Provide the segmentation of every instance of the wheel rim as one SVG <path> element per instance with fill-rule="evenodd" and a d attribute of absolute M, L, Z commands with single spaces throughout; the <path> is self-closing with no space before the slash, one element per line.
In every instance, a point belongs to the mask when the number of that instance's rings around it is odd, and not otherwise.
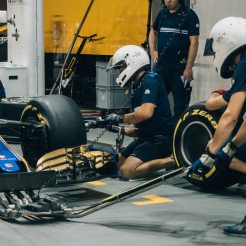
<path fill-rule="evenodd" d="M 33 135 L 30 137 L 25 130 L 22 134 L 23 141 L 22 146 L 24 158 L 26 159 L 29 165 L 33 168 L 35 168 L 38 160 L 45 152 L 46 154 L 46 149 L 48 148 L 47 133 L 44 127 L 39 136 L 36 137 L 36 139 L 35 139 L 35 135 Z M 36 118 L 32 116 L 28 116 L 25 120 L 25 122 L 34 123 L 34 122 L 41 123 Z"/>
<path fill-rule="evenodd" d="M 183 158 L 187 165 L 190 165 L 203 154 L 208 142 L 212 137 L 212 132 L 204 123 L 196 121 L 187 125 L 183 132 L 182 131 L 181 140 L 181 154 Z"/>

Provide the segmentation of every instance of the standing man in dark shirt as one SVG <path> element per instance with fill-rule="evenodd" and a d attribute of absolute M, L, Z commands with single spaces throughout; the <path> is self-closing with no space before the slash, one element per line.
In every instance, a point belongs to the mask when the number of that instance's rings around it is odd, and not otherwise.
<path fill-rule="evenodd" d="M 113 114 L 109 115 L 106 120 L 113 123 L 127 123 L 134 126 L 125 129 L 126 134 L 133 137 L 137 137 L 134 141 L 127 146 L 121 153 L 119 161 L 119 175 L 127 179 L 134 179 L 144 177 L 158 170 L 166 167 L 173 163 L 170 157 L 162 159 L 171 155 L 172 149 L 172 137 L 174 126 L 167 94 L 161 78 L 156 74 L 152 72 L 148 72 L 150 65 L 148 54 L 140 47 L 133 45 L 127 45 L 116 51 L 109 64 L 108 68 L 118 69 L 118 75 L 116 79 L 117 84 L 125 88 L 129 88 L 132 93 L 132 99 L 131 104 L 132 108 L 132 112 L 121 116 Z"/>
<path fill-rule="evenodd" d="M 198 18 L 194 11 L 185 6 L 182 0 L 164 0 L 165 6 L 158 14 L 149 35 L 149 45 L 151 57 L 154 66 L 153 71 L 159 74 L 162 78 L 166 87 L 167 93 L 172 92 L 174 100 L 174 120 L 176 122 L 181 114 L 187 107 L 190 101 L 191 88 L 190 83 L 193 79 L 193 72 L 192 68 L 197 54 L 198 46 L 199 31 L 200 27 Z"/>

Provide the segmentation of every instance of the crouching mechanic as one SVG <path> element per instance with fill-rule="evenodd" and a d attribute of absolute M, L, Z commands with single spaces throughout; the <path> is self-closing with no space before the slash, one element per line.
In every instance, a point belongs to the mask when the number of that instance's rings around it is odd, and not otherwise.
<path fill-rule="evenodd" d="M 118 74 L 116 80 L 118 85 L 131 91 L 131 104 L 132 112 L 124 115 L 111 114 L 105 120 L 114 124 L 125 123 L 133 125 L 132 127 L 125 127 L 126 136 L 137 137 L 121 152 L 118 165 L 120 176 L 127 179 L 135 179 L 144 177 L 160 169 L 174 164 L 170 156 L 172 152 L 172 137 L 174 126 L 167 94 L 161 78 L 157 74 L 148 71 L 150 64 L 149 58 L 146 52 L 140 47 L 133 45 L 127 45 L 117 50 L 109 62 L 108 69 L 118 69 Z"/>
<path fill-rule="evenodd" d="M 245 123 L 245 119 L 242 121 L 245 116 L 246 108 L 246 19 L 235 17 L 228 17 L 215 24 L 210 33 L 210 37 L 212 41 L 212 46 L 214 54 L 214 63 L 218 72 L 222 78 L 228 78 L 232 77 L 232 85 L 230 89 L 224 93 L 220 91 L 212 93 L 206 103 L 207 109 L 214 110 L 226 107 L 226 109 L 221 117 L 214 135 L 208 144 L 207 149 L 207 153 L 203 155 L 200 159 L 194 162 L 189 172 L 202 176 L 209 173 L 217 165 L 223 165 L 227 168 L 233 169 L 242 173 L 246 173 L 246 162 Z M 242 234 L 246 235 L 246 228 L 245 225 L 238 228 L 238 232 L 235 231 L 230 234 L 238 235 Z M 237 131 L 236 124 L 241 121 L 244 122 L 239 130 Z M 234 131 L 238 132 L 234 138 L 230 140 L 232 134 Z"/>
<path fill-rule="evenodd" d="M 246 113 L 245 111 L 244 117 L 244 121 L 241 126 L 239 130 L 232 140 L 230 144 L 226 145 L 228 146 L 232 145 L 236 147 L 226 149 L 227 147 L 219 151 L 218 155 L 219 159 L 219 161 L 224 161 L 225 163 L 229 163 L 229 168 L 239 171 L 245 174 L 246 174 L 246 163 L 234 157 L 233 158 L 233 153 L 235 153 L 235 149 L 239 147 L 243 144 L 245 145 L 246 141 Z M 230 235 L 242 236 L 246 237 L 246 216 L 245 216 L 241 223 L 236 224 L 231 226 L 228 226 L 224 228 L 224 233 Z M 231 154 L 228 155 L 228 150 L 232 148 Z"/>

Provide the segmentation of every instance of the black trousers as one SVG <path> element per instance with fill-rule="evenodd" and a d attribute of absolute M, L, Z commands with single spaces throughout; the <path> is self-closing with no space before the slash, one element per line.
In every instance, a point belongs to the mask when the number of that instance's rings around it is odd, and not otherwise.
<path fill-rule="evenodd" d="M 168 95 L 171 91 L 174 99 L 174 113 L 173 117 L 176 124 L 180 116 L 187 108 L 189 106 L 191 93 L 192 92 L 192 88 L 188 82 L 185 86 L 181 78 L 181 77 L 186 66 L 182 65 L 175 67 L 165 67 L 162 65 L 158 64 L 154 67 L 153 71 L 160 75 L 163 81 L 166 88 Z"/>

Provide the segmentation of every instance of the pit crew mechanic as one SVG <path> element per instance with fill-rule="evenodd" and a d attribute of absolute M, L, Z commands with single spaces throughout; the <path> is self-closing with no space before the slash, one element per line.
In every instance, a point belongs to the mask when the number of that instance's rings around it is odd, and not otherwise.
<path fill-rule="evenodd" d="M 131 104 L 132 112 L 124 115 L 110 114 L 105 120 L 109 122 L 118 124 L 122 122 L 135 125 L 132 127 L 124 128 L 127 136 L 138 137 L 133 141 L 121 152 L 118 165 L 119 171 L 119 175 L 127 179 L 134 179 L 144 177 L 158 170 L 173 164 L 173 160 L 169 157 L 172 151 L 172 137 L 174 126 L 167 94 L 161 78 L 155 73 L 147 71 L 150 67 L 150 63 L 148 55 L 142 48 L 134 45 L 127 45 L 117 50 L 109 62 L 108 69 L 118 69 L 118 75 L 115 82 L 120 86 L 129 89 L 132 94 Z"/>
<path fill-rule="evenodd" d="M 149 35 L 149 45 L 152 62 L 154 63 L 153 71 L 161 76 L 166 87 L 167 93 L 172 92 L 174 100 L 174 120 L 176 122 L 181 114 L 187 107 L 190 101 L 191 88 L 190 83 L 193 79 L 193 72 L 192 68 L 197 54 L 199 33 L 199 19 L 194 11 L 186 7 L 183 0 L 164 0 L 165 6 L 158 14 Z"/>
<path fill-rule="evenodd" d="M 220 120 L 217 128 L 213 137 L 208 144 L 206 154 L 202 155 L 202 157 L 193 163 L 188 175 L 192 173 L 202 176 L 207 173 L 216 165 L 222 165 L 243 173 L 246 173 L 246 142 L 245 129 L 246 99 L 246 19 L 237 17 L 227 17 L 215 24 L 210 33 L 210 37 L 212 41 L 212 46 L 214 54 L 214 64 L 218 72 L 222 78 L 228 78 L 232 77 L 232 86 L 228 91 L 218 90 L 211 94 L 206 103 L 207 109 L 214 110 L 227 107 Z M 239 235 L 246 235 L 246 219 L 238 226 L 233 226 L 224 228 L 224 232 L 228 234 Z M 237 122 L 245 118 L 239 130 L 236 129 Z M 230 140 L 233 131 L 237 132 L 236 136 Z"/>
<path fill-rule="evenodd" d="M 243 116 L 246 110 L 246 41 L 246 19 L 235 17 L 229 17 L 224 19 L 223 19 L 214 26 L 210 33 L 210 37 L 213 41 L 212 47 L 215 54 L 214 64 L 215 64 L 217 70 L 222 78 L 228 78 L 232 77 L 232 87 L 226 92 L 221 94 L 220 96 L 219 91 L 212 93 L 206 103 L 207 110 L 215 110 L 227 106 L 220 120 L 214 136 L 208 144 L 207 149 L 208 153 L 198 160 L 195 164 L 201 164 L 201 167 L 206 167 L 211 168 L 215 161 L 216 154 L 227 141 L 235 128 L 237 123 Z M 236 158 L 245 164 L 246 160 L 246 145 L 244 144 L 236 150 L 234 145 L 230 144 L 228 151 L 231 150 Z M 237 169 L 239 172 L 240 170 L 239 165 Z"/>
<path fill-rule="evenodd" d="M 243 220 L 239 223 L 234 225 L 224 227 L 223 232 L 228 235 L 241 236 L 246 236 L 246 215 Z M 220 160 L 222 160 L 230 162 L 229 167 L 230 168 L 235 170 L 239 170 L 243 173 L 246 174 L 246 167 L 245 162 L 243 166 L 241 162 L 241 161 L 236 158 L 232 157 L 232 156 L 228 158 L 228 155 L 224 154 L 227 152 L 222 150 L 221 152 L 220 150 L 219 156 L 221 156 Z M 246 113 L 245 111 L 244 117 L 244 121 L 241 126 L 239 130 L 232 140 L 231 142 L 236 146 L 238 147 L 245 143 L 246 143 Z M 233 158 L 232 159 L 232 160 L 229 159 Z"/>

